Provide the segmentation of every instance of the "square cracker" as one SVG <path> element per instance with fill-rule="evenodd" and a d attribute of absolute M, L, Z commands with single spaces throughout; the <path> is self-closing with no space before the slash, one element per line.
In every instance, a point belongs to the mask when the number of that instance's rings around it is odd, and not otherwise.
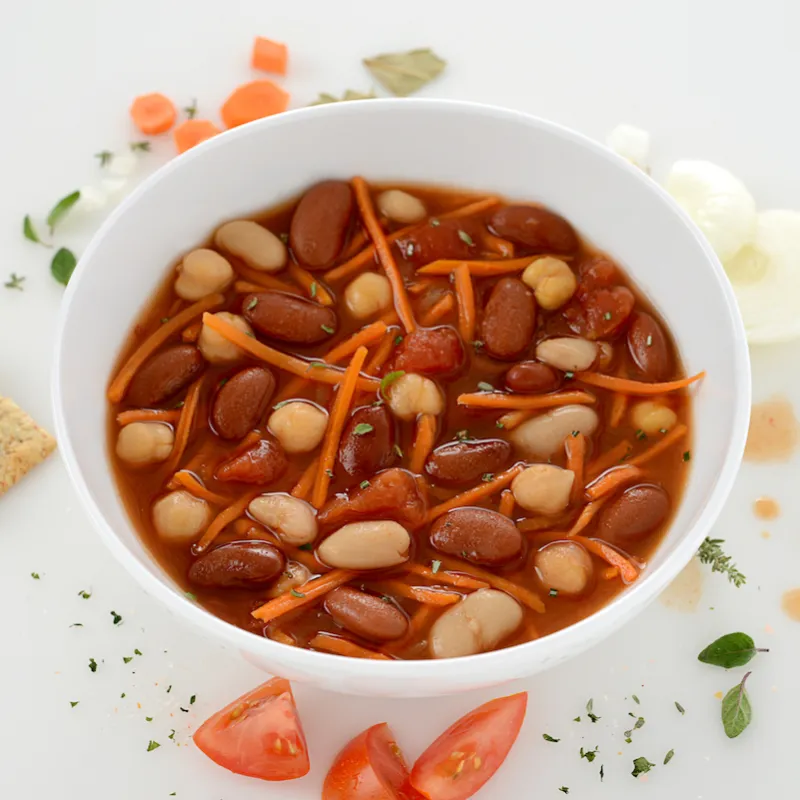
<path fill-rule="evenodd" d="M 24 476 L 27 472 L 40 463 L 56 448 L 56 442 L 51 435 L 36 425 L 32 418 L 16 405 L 11 399 L 0 396 L 0 496 Z"/>

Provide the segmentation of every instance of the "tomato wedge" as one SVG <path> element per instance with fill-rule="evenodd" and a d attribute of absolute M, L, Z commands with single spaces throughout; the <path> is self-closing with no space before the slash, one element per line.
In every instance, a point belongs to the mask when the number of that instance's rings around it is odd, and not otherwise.
<path fill-rule="evenodd" d="M 408 780 L 408 767 L 387 723 L 380 723 L 369 728 L 351 740 L 339 753 L 326 777 L 323 787 L 322 800 L 397 800 L 404 797 L 399 788 Z"/>
<path fill-rule="evenodd" d="M 527 692 L 517 694 L 492 700 L 475 709 L 457 721 L 432 743 L 414 764 L 410 780 L 411 785 L 429 800 L 466 800 L 481 788 L 494 774 L 506 758 L 517 737 L 526 713 Z"/>
<path fill-rule="evenodd" d="M 291 780 L 306 775 L 309 770 L 308 750 L 289 682 L 281 678 L 273 678 L 235 701 L 208 719 L 193 735 L 194 742 L 202 752 L 219 765 L 235 773 L 271 781 Z"/>

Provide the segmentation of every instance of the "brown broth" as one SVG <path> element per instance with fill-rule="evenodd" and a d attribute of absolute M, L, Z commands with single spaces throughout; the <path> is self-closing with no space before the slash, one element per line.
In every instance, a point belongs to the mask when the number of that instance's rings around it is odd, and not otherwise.
<path fill-rule="evenodd" d="M 267 592 L 238 589 L 210 589 L 190 585 L 186 574 L 194 558 L 190 547 L 166 544 L 155 531 L 149 511 L 171 477 L 160 464 L 137 470 L 120 461 L 114 452 L 118 428 L 116 414 L 130 407 L 124 402 L 109 407 L 108 434 L 118 489 L 134 525 L 160 565 L 204 607 L 226 621 L 260 635 L 269 635 L 269 628 L 250 614 L 267 600 Z M 607 565 L 595 558 L 597 578 L 593 592 L 582 598 L 548 597 L 531 564 L 537 545 L 553 540 L 551 530 L 566 531 L 582 510 L 573 506 L 543 531 L 525 534 L 526 550 L 516 563 L 493 571 L 540 594 L 547 605 L 544 615 L 525 609 L 526 621 L 502 646 L 514 645 L 562 629 L 596 612 L 624 588 L 621 580 L 601 577 Z M 476 412 L 456 405 L 457 394 L 476 391 L 480 381 L 502 389 L 504 372 L 515 362 L 499 362 L 467 345 L 469 367 L 454 381 L 439 383 L 447 389 L 447 405 L 435 444 L 451 441 L 464 429 L 474 438 L 497 438 L 502 435 L 495 422 L 503 411 Z M 237 445 L 218 438 L 204 426 L 196 426 L 180 465 L 192 462 L 192 470 L 210 490 L 234 500 L 254 487 L 216 481 L 213 470 Z M 654 441 L 637 437 L 626 416 L 617 429 L 605 425 L 613 393 L 566 380 L 564 388 L 584 388 L 596 395 L 601 426 L 592 438 L 588 461 L 627 439 L 633 444 L 629 458 L 645 451 Z M 176 304 L 173 289 L 174 272 L 171 268 L 133 329 L 121 353 L 117 368 L 168 316 L 189 303 Z M 647 463 L 645 482 L 660 483 L 670 496 L 673 513 L 680 500 L 689 467 L 682 455 L 691 446 L 688 437 Z M 318 603 L 280 618 L 277 626 L 302 646 L 319 631 L 343 633 Z M 305 347 L 273 342 L 280 350 L 306 358 L 317 358 L 367 324 L 356 320 L 337 301 L 338 333 L 323 344 Z M 465 205 L 483 195 L 447 189 L 417 186 L 403 187 L 424 201 L 431 217 Z M 198 420 L 205 423 L 215 386 L 244 366 L 260 363 L 250 357 L 232 367 L 207 366 Z M 381 580 L 390 577 L 417 586 L 425 582 L 398 569 L 378 574 L 366 574 L 352 582 L 380 595 L 386 594 Z M 290 457 L 290 465 L 283 477 L 263 489 L 273 492 L 289 492 L 315 454 Z M 606 373 L 640 379 L 628 353 L 624 334 L 614 340 L 614 359 Z M 646 565 L 670 525 L 669 517 L 655 532 L 626 550 L 641 565 Z M 537 332 L 525 358 L 531 358 L 536 340 L 544 334 L 570 333 L 559 313 L 538 310 Z M 287 233 L 296 200 L 254 218 L 277 234 Z M 452 286 L 447 277 L 432 279 L 432 289 L 424 295 L 410 295 L 416 317 Z M 422 529 L 413 534 L 415 562 L 428 565 L 438 556 Z M 684 389 L 663 398 L 677 414 L 679 421 L 690 425 L 690 397 Z M 296 395 L 328 406 L 333 394 L 330 387 L 310 382 Z M 419 639 L 392 653 L 399 658 L 428 658 L 425 629 Z M 474 280 L 476 307 L 480 310 L 497 278 L 480 278 Z M 337 469 L 330 486 L 329 497 L 358 483 Z M 407 455 L 413 443 L 413 423 L 399 424 L 399 445 Z M 622 273 L 620 283 L 634 290 L 637 310 L 646 310 L 660 320 L 658 314 Z M 431 506 L 464 490 L 430 485 Z M 223 310 L 239 313 L 243 295 L 228 289 Z M 413 281 L 414 268 L 393 248 L 399 266 L 408 283 Z M 665 326 L 673 358 L 672 379 L 684 374 L 673 342 Z M 244 538 L 229 525 L 216 540 L 216 545 Z M 599 253 L 583 241 L 572 265 Z M 403 598 L 391 599 L 410 617 L 418 606 L 416 602 Z M 277 380 L 276 399 L 292 376 L 272 369 Z M 458 324 L 455 310 L 438 324 Z M 184 392 L 161 407 L 177 408 Z M 340 298 L 346 282 L 328 288 Z M 497 508 L 497 496 L 480 505 Z M 362 396 L 357 405 L 366 405 L 375 398 Z M 348 633 L 348 637 L 365 646 L 374 646 Z M 235 271 L 240 265 L 236 258 L 227 256 Z M 564 467 L 565 458 L 561 455 L 552 462 Z M 515 518 L 529 517 L 517 506 Z M 490 211 L 476 218 L 483 223 L 490 216 Z M 518 246 L 516 256 L 526 255 L 525 249 Z M 402 226 L 390 224 L 385 229 L 390 232 Z M 464 572 L 469 573 L 471 564 L 464 562 Z M 277 276 L 290 283 L 285 273 Z M 328 570 L 320 563 L 319 572 Z M 373 262 L 369 268 L 381 269 Z"/>

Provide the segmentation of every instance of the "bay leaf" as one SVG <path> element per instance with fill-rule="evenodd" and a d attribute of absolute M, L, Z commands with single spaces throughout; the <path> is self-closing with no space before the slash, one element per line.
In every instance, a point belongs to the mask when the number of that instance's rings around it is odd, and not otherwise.
<path fill-rule="evenodd" d="M 365 93 L 354 90 L 348 89 L 341 98 L 335 96 L 329 93 L 321 92 L 316 101 L 312 102 L 311 106 L 340 102 L 352 100 L 374 99 L 377 96 L 371 91 Z"/>
<path fill-rule="evenodd" d="M 407 96 L 417 91 L 439 75 L 446 65 L 445 61 L 437 56 L 432 50 L 425 48 L 400 53 L 384 54 L 364 59 L 363 63 L 379 83 L 396 96 Z"/>

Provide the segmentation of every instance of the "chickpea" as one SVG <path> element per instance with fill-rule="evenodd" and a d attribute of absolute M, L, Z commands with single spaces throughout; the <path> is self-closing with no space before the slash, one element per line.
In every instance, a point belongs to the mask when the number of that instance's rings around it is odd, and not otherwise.
<path fill-rule="evenodd" d="M 392 291 L 390 282 L 385 276 L 377 273 L 369 272 L 359 276 L 349 283 L 345 289 L 344 296 L 346 306 L 354 317 L 360 320 L 368 318 L 390 307 L 392 303 Z"/>
<path fill-rule="evenodd" d="M 213 250 L 202 248 L 193 251 L 186 255 L 178 268 L 178 273 L 174 286 L 176 294 L 183 299 L 190 301 L 196 301 L 210 294 L 224 290 L 232 281 L 234 277 L 234 272 L 229 262 L 222 256 Z"/>
<path fill-rule="evenodd" d="M 548 515 L 555 514 L 565 509 L 568 505 L 571 491 L 575 476 L 573 472 L 550 464 L 536 464 L 528 467 L 515 477 L 511 485 L 511 489 L 515 500 L 519 505 L 528 511 Z"/>
<path fill-rule="evenodd" d="M 219 248 L 241 259 L 251 268 L 267 272 L 277 272 L 285 266 L 287 259 L 287 248 L 280 238 L 266 228 L 251 220 L 236 220 L 222 225 L 215 233 L 214 241 Z"/>
<path fill-rule="evenodd" d="M 243 358 L 245 354 L 241 349 L 207 326 L 203 324 L 198 340 L 198 346 L 205 359 L 211 364 L 231 364 Z M 219 312 L 213 316 L 220 318 L 237 328 L 241 332 L 249 335 L 253 335 L 252 329 L 247 321 L 243 317 L 227 312 Z"/>
<path fill-rule="evenodd" d="M 479 589 L 445 611 L 432 626 L 429 638 L 431 655 L 435 658 L 445 658 L 472 655 L 492 649 L 519 627 L 523 618 L 523 612 L 518 602 L 503 592 L 493 589 Z"/>
<path fill-rule="evenodd" d="M 522 454 L 530 458 L 547 459 L 563 448 L 565 438 L 575 431 L 582 433 L 587 437 L 591 436 L 598 427 L 599 419 L 596 411 L 588 406 L 582 405 L 566 405 L 528 420 L 512 431 L 509 438 Z"/>
<path fill-rule="evenodd" d="M 663 432 L 667 432 L 677 424 L 677 414 L 669 407 L 654 401 L 643 401 L 633 406 L 630 413 L 632 424 L 647 435 L 653 435 Z"/>
<path fill-rule="evenodd" d="M 278 440 L 286 452 L 291 454 L 312 452 L 319 444 L 325 433 L 328 422 L 328 412 L 309 401 L 292 401 L 275 409 L 268 419 L 268 429 Z"/>
<path fill-rule="evenodd" d="M 416 197 L 402 190 L 393 189 L 382 192 L 377 199 L 377 206 L 381 214 L 392 221 L 404 224 L 419 222 L 426 217 L 427 213 L 424 203 Z"/>
<path fill-rule="evenodd" d="M 611 343 L 603 341 L 597 342 L 598 350 L 598 366 L 600 370 L 604 370 L 611 366 L 614 356 L 614 349 Z"/>
<path fill-rule="evenodd" d="M 387 393 L 388 405 L 393 414 L 404 421 L 410 421 L 420 414 L 440 415 L 444 409 L 444 401 L 441 391 L 435 382 L 430 379 L 417 374 L 404 374 L 388 386 Z"/>
<path fill-rule="evenodd" d="M 383 569 L 398 565 L 408 560 L 411 541 L 408 531 L 397 522 L 386 520 L 379 520 L 352 523 L 345 525 L 323 540 L 316 552 L 323 562 L 331 567 L 360 570 Z"/>
<path fill-rule="evenodd" d="M 121 428 L 118 435 L 116 446 L 116 452 L 119 458 L 132 465 L 141 465 L 152 464 L 165 461 L 169 456 L 172 450 L 174 442 L 174 432 L 170 426 L 160 422 L 133 422 Z"/>
<path fill-rule="evenodd" d="M 522 280 L 533 290 L 538 304 L 546 310 L 554 310 L 561 307 L 571 299 L 577 288 L 577 279 L 568 264 L 560 259 L 549 257 L 535 259 L 522 273 Z"/>
<path fill-rule="evenodd" d="M 578 595 L 583 593 L 593 578 L 594 568 L 591 557 L 583 546 L 575 542 L 559 541 L 544 546 L 536 553 L 534 563 L 535 569 L 546 590 L 556 590 L 559 594 Z"/>
<path fill-rule="evenodd" d="M 196 541 L 210 523 L 212 515 L 209 505 L 205 500 L 195 497 L 184 489 L 171 492 L 157 500 L 152 506 L 152 515 L 154 526 L 161 537 L 175 543 L 187 543 Z"/>
<path fill-rule="evenodd" d="M 284 571 L 266 593 L 266 597 L 273 598 L 279 596 L 288 592 L 292 589 L 305 583 L 311 579 L 311 572 L 306 566 L 298 562 L 292 561 L 287 561 Z"/>
<path fill-rule="evenodd" d="M 576 337 L 556 337 L 540 342 L 536 348 L 536 356 L 538 360 L 549 365 L 566 372 L 570 371 L 574 372 L 587 370 L 592 366 L 597 358 L 598 352 L 598 345 L 588 340 Z"/>
<path fill-rule="evenodd" d="M 259 522 L 279 535 L 282 540 L 294 546 L 299 546 L 313 542 L 316 538 L 318 529 L 315 511 L 311 505 L 304 501 L 285 493 L 271 493 L 255 498 L 249 505 L 249 513 Z"/>

